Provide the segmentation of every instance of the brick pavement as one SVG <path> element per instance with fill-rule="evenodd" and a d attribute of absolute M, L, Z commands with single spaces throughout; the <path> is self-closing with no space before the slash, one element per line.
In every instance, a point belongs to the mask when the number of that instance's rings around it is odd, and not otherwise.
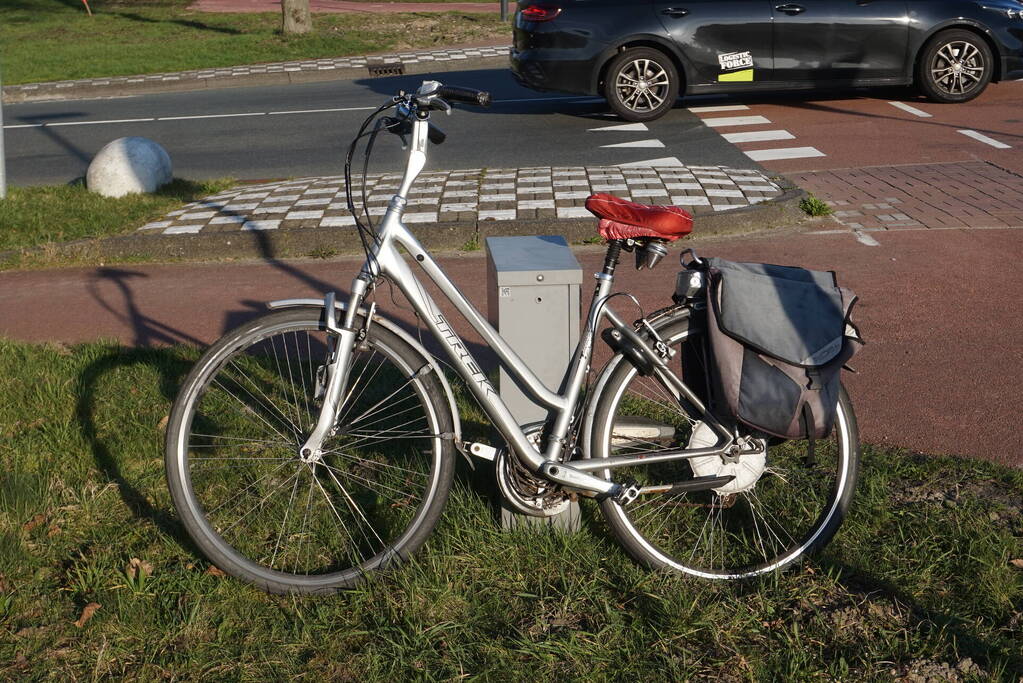
<path fill-rule="evenodd" d="M 476 169 L 422 173 L 409 194 L 406 223 L 466 222 L 591 217 L 582 204 L 591 193 L 604 192 L 643 203 L 680 205 L 696 213 L 710 213 L 749 206 L 780 195 L 784 191 L 758 170 L 745 170 L 716 166 L 667 167 L 663 168 L 596 167 L 495 169 Z M 144 234 L 189 234 L 247 230 L 270 230 L 353 226 L 354 220 L 346 208 L 343 177 L 331 176 L 243 186 L 194 202 L 138 229 Z M 370 215 L 381 216 L 400 182 L 400 174 L 369 174 L 366 190 Z M 361 205 L 361 180 L 356 203 Z"/>
<path fill-rule="evenodd" d="M 834 218 L 853 230 L 868 231 L 930 228 L 978 228 L 1023 227 L 1023 176 L 989 162 L 969 162 L 869 167 L 800 173 L 788 176 L 795 184 L 826 201 L 836 209 Z"/>

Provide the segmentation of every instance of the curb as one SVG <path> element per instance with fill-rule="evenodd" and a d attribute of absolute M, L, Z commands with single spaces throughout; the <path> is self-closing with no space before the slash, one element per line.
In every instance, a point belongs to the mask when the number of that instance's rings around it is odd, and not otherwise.
<path fill-rule="evenodd" d="M 472 68 L 507 67 L 509 46 L 485 46 L 328 59 L 321 59 L 198 70 L 181 72 L 16 85 L 3 87 L 3 102 L 10 104 L 49 101 L 120 97 L 150 94 L 244 87 L 271 86 L 456 71 Z"/>
<path fill-rule="evenodd" d="M 219 232 L 178 235 L 136 234 L 76 241 L 0 253 L 0 268 L 5 262 L 38 254 L 57 259 L 119 261 L 156 260 L 182 260 L 209 261 L 225 259 L 271 259 L 295 257 L 326 257 L 360 253 L 362 249 L 352 229 L 318 227 L 267 231 Z M 510 221 L 481 220 L 447 223 L 425 223 L 412 226 L 413 231 L 424 246 L 432 250 L 459 250 L 469 244 L 481 245 L 486 236 L 557 234 L 564 236 L 569 243 L 581 243 L 596 236 L 595 218 L 549 219 Z M 696 215 L 696 238 L 757 233 L 798 226 L 811 220 L 798 206 L 807 193 L 802 189 L 786 184 L 782 195 L 774 199 L 734 210 Z"/>

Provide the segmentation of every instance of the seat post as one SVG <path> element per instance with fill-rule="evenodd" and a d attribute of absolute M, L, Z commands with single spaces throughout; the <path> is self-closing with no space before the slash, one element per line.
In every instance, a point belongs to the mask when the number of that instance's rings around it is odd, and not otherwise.
<path fill-rule="evenodd" d="M 609 241 L 602 273 L 608 276 L 613 277 L 617 263 L 618 265 L 623 242 L 623 240 L 617 239 Z"/>

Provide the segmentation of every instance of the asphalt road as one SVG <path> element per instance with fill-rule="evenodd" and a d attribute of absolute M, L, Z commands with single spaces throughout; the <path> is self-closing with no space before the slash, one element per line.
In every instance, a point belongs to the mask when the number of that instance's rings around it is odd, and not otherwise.
<path fill-rule="evenodd" d="M 422 80 L 433 77 L 447 83 L 491 90 L 495 103 L 486 111 L 460 105 L 449 117 L 437 116 L 434 121 L 448 133 L 448 142 L 429 157 L 434 169 L 619 165 L 673 157 L 687 164 L 757 168 L 755 163 L 681 105 L 659 121 L 626 129 L 607 129 L 624 123 L 610 115 L 603 100 L 533 92 L 516 85 L 507 69 L 481 70 L 285 86 L 174 93 L 124 98 L 9 105 L 4 112 L 9 182 L 18 185 L 67 182 L 84 175 L 91 159 L 107 142 L 122 136 L 142 136 L 156 140 L 169 151 L 176 176 L 196 179 L 227 176 L 255 179 L 341 174 L 346 145 L 368 113 L 400 89 L 415 89 Z M 378 142 L 372 169 L 381 170 L 399 168 L 404 157 L 396 138 Z"/>
<path fill-rule="evenodd" d="M 923 452 L 968 455 L 1023 468 L 1023 446 L 1018 438 L 1023 396 L 1019 390 L 1019 368 L 1023 367 L 1023 275 L 1017 266 L 1023 247 L 1023 229 L 983 230 L 897 231 L 875 234 L 879 246 L 864 246 L 851 234 L 777 234 L 755 237 L 696 241 L 700 254 L 838 270 L 840 282 L 861 296 L 853 315 L 869 344 L 851 362 L 858 372 L 844 377 L 855 403 L 864 442 L 903 446 Z M 0 273 L 0 336 L 18 340 L 76 342 L 110 337 L 137 346 L 208 342 L 263 310 L 267 300 L 347 290 L 360 262 L 340 260 L 125 266 Z M 617 273 L 617 289 L 633 293 L 648 312 L 667 304 L 674 287 L 676 249 L 656 270 L 638 272 L 624 263 Z M 442 257 L 441 264 L 476 306 L 486 308 L 486 263 L 480 254 Z M 376 299 L 385 314 L 410 324 L 409 314 L 383 291 Z M 587 274 L 598 269 L 603 250 L 593 247 L 575 250 Z M 442 305 L 461 335 L 469 332 L 456 314 Z M 481 361 L 488 357 L 478 343 L 471 348 Z M 635 314 L 630 304 L 618 303 L 622 315 Z M 606 345 L 597 343 L 606 358 Z"/>

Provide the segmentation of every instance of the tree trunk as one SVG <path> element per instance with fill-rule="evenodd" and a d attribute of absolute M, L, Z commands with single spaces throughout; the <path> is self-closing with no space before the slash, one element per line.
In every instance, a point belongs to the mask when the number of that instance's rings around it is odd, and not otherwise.
<path fill-rule="evenodd" d="M 312 24 L 309 0 L 281 0 L 282 12 L 283 19 L 282 26 L 282 32 L 285 34 L 302 34 L 309 33 L 312 29 Z"/>

